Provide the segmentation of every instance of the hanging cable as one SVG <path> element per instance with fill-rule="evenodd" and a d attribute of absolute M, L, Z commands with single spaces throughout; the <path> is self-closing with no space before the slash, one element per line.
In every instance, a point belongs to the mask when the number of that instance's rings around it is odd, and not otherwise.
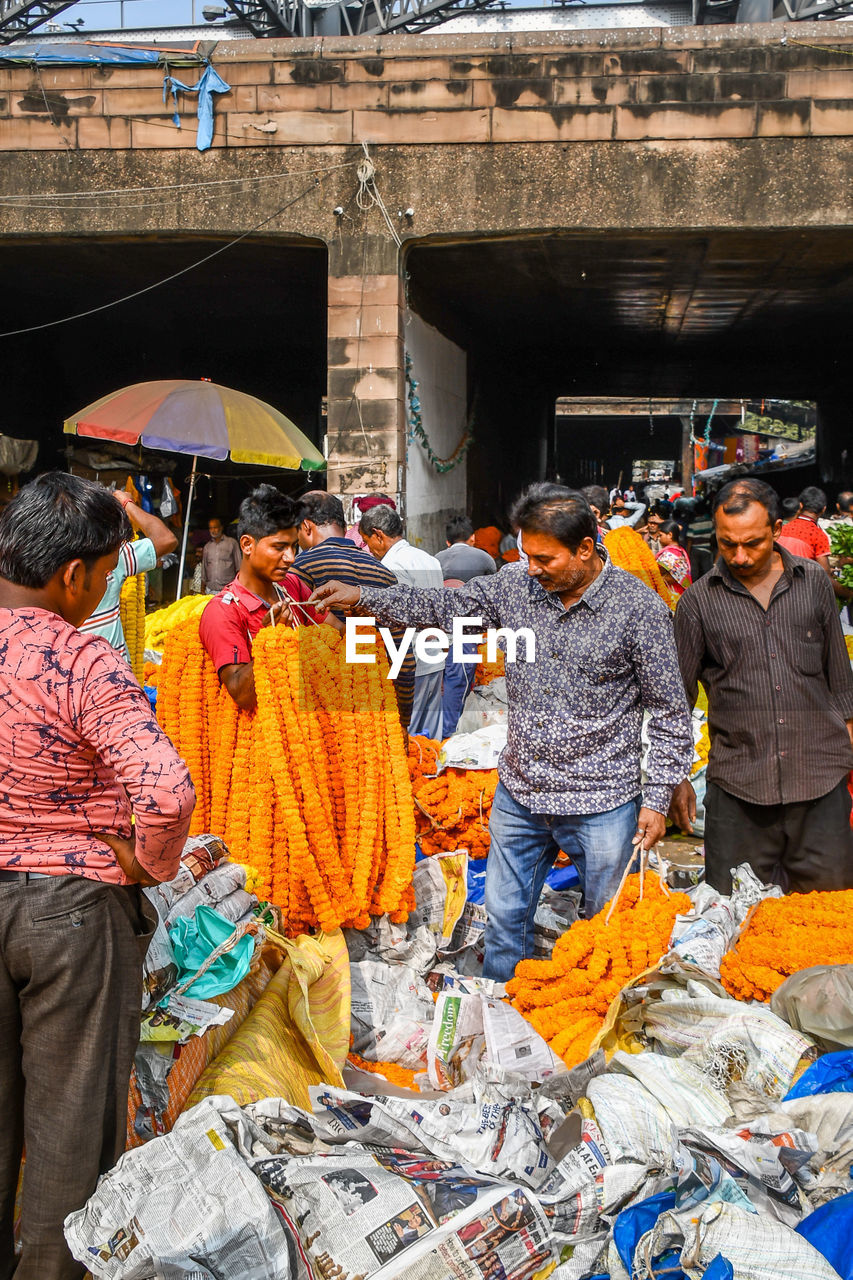
<path fill-rule="evenodd" d="M 151 284 L 124 296 L 84 311 L 39 324 L 28 326 L 0 333 L 0 339 L 16 336 L 52 328 L 100 313 L 153 291 L 168 283 L 185 275 L 224 253 L 252 235 L 309 194 L 322 183 L 322 178 L 315 178 L 314 182 L 302 192 L 273 213 L 256 224 L 245 232 L 193 263 Z"/>
<path fill-rule="evenodd" d="M 375 181 L 375 167 L 369 153 L 367 144 L 362 141 L 363 157 L 357 167 L 357 174 L 359 185 L 356 200 L 358 208 L 364 212 L 368 212 L 372 207 L 378 207 L 389 231 L 398 249 L 402 247 L 402 240 L 391 219 Z"/>

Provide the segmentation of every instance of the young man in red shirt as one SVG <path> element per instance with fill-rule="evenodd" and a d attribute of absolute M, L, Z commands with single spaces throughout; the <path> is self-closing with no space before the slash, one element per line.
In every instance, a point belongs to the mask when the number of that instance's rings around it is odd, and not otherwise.
<path fill-rule="evenodd" d="M 302 505 L 270 485 L 261 485 L 241 503 L 238 524 L 238 537 L 243 559 L 238 575 L 205 607 L 200 624 L 200 638 L 218 673 L 220 680 L 240 709 L 254 710 L 257 705 L 252 656 L 252 641 L 263 627 L 279 622 L 289 625 L 306 621 L 326 622 L 326 618 L 300 604 L 311 592 L 290 571 L 299 549 L 298 528 L 303 518 Z"/>
<path fill-rule="evenodd" d="M 103 639 L 77 630 L 99 602 L 131 527 L 119 503 L 99 484 L 54 471 L 24 487 L 0 515 L 0 872 L 0 1192 L 0 1280 L 73 1280 L 86 1270 L 73 1259 L 64 1241 L 63 1219 L 82 1206 L 124 1149 L 129 1075 L 139 1038 L 143 957 L 153 929 L 153 911 L 139 887 L 174 877 L 195 802 L 189 773 L 151 713 L 151 708 L 123 657 Z M 22 1197 L 20 1261 L 15 1258 L 12 1227 L 22 1147 L 27 1147 Z"/>

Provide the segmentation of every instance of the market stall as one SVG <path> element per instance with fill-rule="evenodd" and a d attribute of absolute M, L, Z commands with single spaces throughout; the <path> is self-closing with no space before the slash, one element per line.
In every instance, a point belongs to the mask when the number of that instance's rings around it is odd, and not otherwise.
<path fill-rule="evenodd" d="M 196 640 L 200 603 L 186 603 L 148 619 L 148 653 L 161 717 L 189 762 L 200 798 L 199 824 L 217 835 L 197 835 L 175 884 L 157 890 L 176 967 L 156 949 L 149 959 L 145 1024 L 177 1022 L 168 1051 L 143 1045 L 139 1065 L 168 1062 L 158 1109 L 136 1103 L 134 1140 L 160 1134 L 125 1156 L 66 1227 L 70 1246 L 97 1276 L 117 1280 L 152 1274 L 379 1280 L 577 1280 L 665 1275 L 741 1280 L 826 1280 L 853 1275 L 853 1102 L 853 933 L 848 926 L 851 892 L 785 897 L 741 866 L 731 895 L 722 895 L 659 857 L 645 874 L 628 874 L 618 895 L 593 920 L 578 919 L 570 868 L 556 867 L 536 912 L 536 958 L 522 962 L 505 988 L 482 977 L 483 869 L 488 857 L 488 819 L 503 736 L 499 665 L 471 693 L 466 731 L 443 743 L 404 738 L 376 668 L 345 672 L 331 628 L 269 629 L 255 650 L 260 712 L 231 712 Z M 225 932 L 206 937 L 214 965 L 243 947 L 241 963 L 228 962 L 231 991 L 197 999 L 210 1025 L 192 1034 L 192 975 L 179 969 L 184 921 L 225 907 Z M 704 704 L 694 711 L 695 776 L 704 770 L 708 744 Z M 228 850 L 198 877 L 197 850 L 220 847 Z"/>

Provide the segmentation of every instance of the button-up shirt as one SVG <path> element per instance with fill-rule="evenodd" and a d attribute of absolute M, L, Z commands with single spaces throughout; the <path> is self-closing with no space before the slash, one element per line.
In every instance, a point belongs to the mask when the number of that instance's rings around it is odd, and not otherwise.
<path fill-rule="evenodd" d="M 218 540 L 212 539 L 204 545 L 202 554 L 203 576 L 207 592 L 213 594 L 217 593 L 232 581 L 239 572 L 242 565 L 242 552 L 236 540 L 224 535 Z"/>
<path fill-rule="evenodd" d="M 557 594 L 547 592 L 520 564 L 506 566 L 496 575 L 476 579 L 458 589 L 424 590 L 401 586 L 384 591 L 362 590 L 359 613 L 419 627 L 437 626 L 449 632 L 455 617 L 480 617 L 484 627 L 531 628 L 536 640 L 535 662 L 524 662 L 525 640 L 518 641 L 518 661 L 506 664 L 508 704 L 508 741 L 499 763 L 499 777 L 516 801 L 538 814 L 581 815 L 608 811 L 642 794 L 647 807 L 666 814 L 674 787 L 688 775 L 693 755 L 690 717 L 678 666 L 669 611 L 661 599 L 631 575 L 613 566 L 602 548 L 603 569 L 580 599 L 566 610 Z M 650 713 L 646 783 L 641 780 L 641 730 L 644 711 Z"/>
<path fill-rule="evenodd" d="M 53 612 L 38 608 L 0 609 L 0 776 L 0 868 L 60 875 L 75 874 L 113 884 L 128 883 L 111 849 L 91 833 L 101 831 L 129 838 L 133 830 L 138 863 L 159 879 L 170 879 L 176 872 L 195 801 L 189 772 L 152 714 L 151 707 L 124 659 L 101 638 L 83 634 Z"/>
<path fill-rule="evenodd" d="M 853 766 L 853 753 L 844 721 L 853 718 L 853 679 L 829 577 L 819 565 L 793 556 L 777 545 L 784 566 L 765 609 L 719 558 L 712 570 L 686 591 L 676 609 L 674 625 L 680 663 L 688 696 L 694 697 L 699 679 L 708 693 L 710 748 L 707 777 L 739 800 L 765 805 L 806 801 L 828 794 Z"/>

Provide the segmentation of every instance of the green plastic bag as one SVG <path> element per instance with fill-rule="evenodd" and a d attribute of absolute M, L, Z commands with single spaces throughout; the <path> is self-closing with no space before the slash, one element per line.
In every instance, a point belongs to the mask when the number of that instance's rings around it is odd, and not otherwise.
<path fill-rule="evenodd" d="M 210 955 L 235 932 L 235 926 L 208 905 L 199 905 L 192 917 L 179 917 L 169 932 L 178 968 L 177 985 L 181 985 L 198 972 Z M 232 949 L 217 957 L 206 971 L 184 991 L 184 995 L 204 999 L 232 990 L 248 974 L 254 947 L 254 936 L 247 934 L 240 938 Z"/>

